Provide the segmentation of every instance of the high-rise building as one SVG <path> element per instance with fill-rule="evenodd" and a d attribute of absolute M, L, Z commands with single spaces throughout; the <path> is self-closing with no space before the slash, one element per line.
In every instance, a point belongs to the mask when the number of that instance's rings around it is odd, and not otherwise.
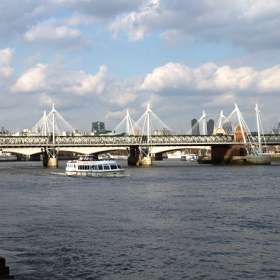
<path fill-rule="evenodd" d="M 214 121 L 215 120 L 211 119 L 207 122 L 207 133 L 208 135 L 212 135 L 214 130 Z"/>
<path fill-rule="evenodd" d="M 197 119 L 192 119 L 191 121 L 192 135 L 197 135 L 201 134 L 199 132 L 199 122 L 198 124 Z"/>

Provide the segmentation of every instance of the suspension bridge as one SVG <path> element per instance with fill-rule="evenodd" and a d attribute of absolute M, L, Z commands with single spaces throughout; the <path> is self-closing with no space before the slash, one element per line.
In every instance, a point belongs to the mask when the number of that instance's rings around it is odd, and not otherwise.
<path fill-rule="evenodd" d="M 235 107 L 229 117 L 225 117 L 222 110 L 209 136 L 208 124 L 206 115 L 204 111 L 202 116 L 192 127 L 189 133 L 182 135 L 177 135 L 162 121 L 157 116 L 148 105 L 146 110 L 136 123 L 130 116 L 128 110 L 125 117 L 116 127 L 113 132 L 106 135 L 99 136 L 85 135 L 77 132 L 55 109 L 53 104 L 51 112 L 47 115 L 45 111 L 43 116 L 29 132 L 24 135 L 20 135 L 16 136 L 12 135 L 0 136 L 0 149 L 15 153 L 29 155 L 41 153 L 44 158 L 44 165 L 49 166 L 57 166 L 58 160 L 57 161 L 59 151 L 69 151 L 77 153 L 86 154 L 98 153 L 122 149 L 126 149 L 129 153 L 128 164 L 137 165 L 145 164 L 150 165 L 154 156 L 160 158 L 164 152 L 189 147 L 211 147 L 211 152 L 212 158 L 216 163 L 228 161 L 234 156 L 239 156 L 263 153 L 263 146 L 276 146 L 280 145 L 280 135 L 276 134 L 263 134 L 262 127 L 258 106 L 255 107 L 256 117 L 258 124 L 258 133 L 251 133 L 236 103 Z"/>

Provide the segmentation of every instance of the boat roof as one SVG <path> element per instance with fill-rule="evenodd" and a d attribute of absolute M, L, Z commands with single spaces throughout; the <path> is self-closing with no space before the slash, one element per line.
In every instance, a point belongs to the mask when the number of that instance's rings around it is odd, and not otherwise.
<path fill-rule="evenodd" d="M 81 163 L 86 164 L 99 163 L 104 164 L 104 163 L 108 164 L 110 163 L 117 164 L 116 160 L 112 159 L 78 159 L 74 160 L 70 160 L 66 162 L 71 163 Z"/>

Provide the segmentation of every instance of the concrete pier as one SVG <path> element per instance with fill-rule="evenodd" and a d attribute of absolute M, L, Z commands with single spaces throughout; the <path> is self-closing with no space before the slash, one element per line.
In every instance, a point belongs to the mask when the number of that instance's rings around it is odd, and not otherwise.
<path fill-rule="evenodd" d="M 140 153 L 139 146 L 131 146 L 130 149 L 130 154 L 127 160 L 128 164 L 128 165 L 133 166 L 140 166 L 140 165 L 142 158 L 142 154 Z"/>
<path fill-rule="evenodd" d="M 130 154 L 128 158 L 128 165 L 135 166 L 152 166 L 152 157 L 144 157 L 140 150 L 138 146 L 131 146 L 130 149 Z"/>
<path fill-rule="evenodd" d="M 141 164 L 143 166 L 152 166 L 152 158 L 150 157 L 143 157 Z"/>
<path fill-rule="evenodd" d="M 51 157 L 53 158 L 49 158 L 47 165 L 47 167 L 53 168 L 57 168 L 58 166 L 58 158 L 56 157 Z"/>
<path fill-rule="evenodd" d="M 280 160 L 280 154 L 278 153 L 272 153 L 271 155 L 270 153 L 271 159 L 271 161 L 274 162 L 279 162 Z"/>
<path fill-rule="evenodd" d="M 0 278 L 3 279 L 11 279 L 15 277 L 12 275 L 10 275 L 10 271 L 8 266 L 6 266 L 6 261 L 4 257 L 0 257 Z"/>
<path fill-rule="evenodd" d="M 236 164 L 241 164 L 258 165 L 271 165 L 271 156 L 269 155 L 249 155 L 245 156 L 237 156 L 233 157 L 231 163 Z"/>
<path fill-rule="evenodd" d="M 57 168 L 58 166 L 58 157 L 57 153 L 55 156 L 50 157 L 48 153 L 45 150 L 42 155 L 43 155 L 43 165 L 44 167 Z"/>
<path fill-rule="evenodd" d="M 262 165 L 270 165 L 272 160 L 270 154 L 248 155 L 247 152 L 245 145 L 239 144 L 241 145 L 218 146 L 220 145 L 214 146 L 212 147 L 211 152 L 211 159 L 212 160 L 207 163 L 216 164 L 241 164 Z"/>
<path fill-rule="evenodd" d="M 211 154 L 212 164 L 230 164 L 234 156 L 246 156 L 246 149 L 245 145 L 239 144 L 241 145 L 216 145 L 211 148 Z"/>

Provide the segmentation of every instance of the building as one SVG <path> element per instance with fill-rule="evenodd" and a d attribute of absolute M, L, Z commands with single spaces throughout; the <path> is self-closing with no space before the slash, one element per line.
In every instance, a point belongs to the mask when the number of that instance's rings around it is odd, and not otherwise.
<path fill-rule="evenodd" d="M 105 123 L 103 122 L 99 122 L 99 121 L 97 122 L 92 122 L 92 126 L 91 133 L 92 135 L 99 136 L 101 134 L 106 134 L 112 132 L 108 130 L 106 130 L 105 125 Z"/>
<path fill-rule="evenodd" d="M 199 127 L 199 122 L 198 124 L 197 119 L 192 119 L 191 121 L 192 135 L 198 135 L 200 134 Z"/>
<path fill-rule="evenodd" d="M 5 127 L 0 127 L 0 134 L 1 136 L 9 134 L 9 131 L 4 128 Z"/>
<path fill-rule="evenodd" d="M 207 133 L 208 135 L 212 135 L 214 130 L 214 121 L 215 120 L 211 119 L 207 122 Z"/>
<path fill-rule="evenodd" d="M 154 130 L 152 133 L 152 135 L 166 135 L 164 136 L 169 135 L 174 135 L 176 134 L 172 131 L 166 128 L 162 128 L 160 129 Z"/>

